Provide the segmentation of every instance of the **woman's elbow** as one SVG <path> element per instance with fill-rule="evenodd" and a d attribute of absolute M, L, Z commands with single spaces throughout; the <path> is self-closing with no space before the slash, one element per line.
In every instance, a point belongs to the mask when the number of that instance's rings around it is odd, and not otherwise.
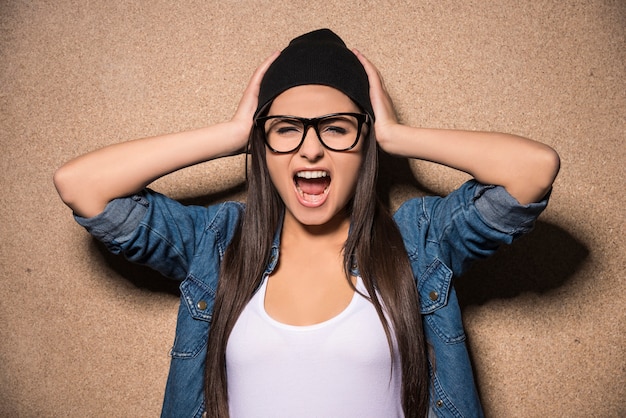
<path fill-rule="evenodd" d="M 542 186 L 546 193 L 550 189 L 558 174 L 560 169 L 561 163 L 559 154 L 552 148 L 546 145 L 544 145 L 541 155 L 538 159 L 537 168 L 538 166 L 538 173 L 540 173 L 538 181 L 540 186 Z"/>
<path fill-rule="evenodd" d="M 92 195 L 91 188 L 89 185 L 90 181 L 85 174 L 74 169 L 72 163 L 70 162 L 56 170 L 53 176 L 53 182 L 58 194 L 65 205 L 72 209 L 75 214 L 86 217 L 93 216 L 101 211 L 102 204 L 99 204 Z"/>
<path fill-rule="evenodd" d="M 510 194 L 517 199 L 520 204 L 528 204 L 542 200 L 551 189 L 554 181 L 560 169 L 560 158 L 557 152 L 550 147 L 539 143 L 535 143 L 533 149 L 528 151 L 524 154 L 525 158 L 519 160 L 519 166 L 510 172 L 513 173 L 509 183 L 505 185 Z"/>
<path fill-rule="evenodd" d="M 546 145 L 542 145 L 541 149 L 535 155 L 527 186 L 529 191 L 529 195 L 527 199 L 527 203 L 539 201 L 544 198 L 551 189 L 554 182 L 559 172 L 561 163 L 559 154 L 552 148 Z"/>
<path fill-rule="evenodd" d="M 74 200 L 73 196 L 75 195 L 74 191 L 76 187 L 73 173 L 68 167 L 67 163 L 66 165 L 62 166 L 55 171 L 53 175 L 53 182 L 58 194 L 63 202 L 67 205 L 71 207 L 71 204 Z"/>

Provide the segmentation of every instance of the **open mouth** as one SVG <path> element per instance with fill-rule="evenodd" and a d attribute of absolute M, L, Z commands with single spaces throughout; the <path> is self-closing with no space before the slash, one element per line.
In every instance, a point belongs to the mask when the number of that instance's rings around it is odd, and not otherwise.
<path fill-rule="evenodd" d="M 330 174 L 327 171 L 319 170 L 313 171 L 300 171 L 295 174 L 294 178 L 294 182 L 298 195 L 303 203 L 308 204 L 318 204 L 323 202 L 328 193 L 331 180 Z"/>

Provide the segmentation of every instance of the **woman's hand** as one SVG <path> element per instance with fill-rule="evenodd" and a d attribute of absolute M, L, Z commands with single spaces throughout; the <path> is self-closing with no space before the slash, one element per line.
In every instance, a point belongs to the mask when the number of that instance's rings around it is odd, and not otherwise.
<path fill-rule="evenodd" d="M 380 73 L 374 65 L 363 55 L 357 50 L 353 48 L 353 52 L 363 65 L 368 76 L 370 88 L 370 98 L 375 116 L 374 130 L 376 139 L 383 150 L 391 152 L 388 148 L 389 143 L 394 137 L 393 131 L 400 125 L 398 121 L 392 100 L 386 89 L 384 82 Z"/>
<path fill-rule="evenodd" d="M 233 117 L 230 121 L 236 133 L 237 142 L 241 145 L 240 150 L 243 151 L 247 143 L 249 134 L 252 127 L 254 114 L 258 105 L 258 98 L 261 82 L 267 70 L 274 60 L 279 56 L 280 52 L 276 51 L 270 56 L 256 69 L 249 82 L 238 105 L 237 109 Z"/>

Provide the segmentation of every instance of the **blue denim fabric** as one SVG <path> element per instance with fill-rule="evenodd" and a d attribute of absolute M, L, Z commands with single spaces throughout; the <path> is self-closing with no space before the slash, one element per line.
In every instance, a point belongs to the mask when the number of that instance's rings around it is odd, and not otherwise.
<path fill-rule="evenodd" d="M 420 297 L 422 319 L 428 344 L 432 352 L 430 364 L 431 382 L 431 414 L 440 417 L 479 417 L 483 415 L 473 377 L 460 310 L 452 280 L 463 273 L 473 260 L 490 256 L 501 243 L 509 243 L 519 236 L 531 230 L 535 220 L 547 205 L 547 197 L 539 203 L 522 206 L 501 187 L 483 185 L 470 180 L 445 198 L 433 197 L 411 199 L 403 204 L 394 216 L 402 234 L 412 267 Z M 171 363 L 161 417 L 200 417 L 203 413 L 203 377 L 206 347 L 221 260 L 244 208 L 242 204 L 231 202 L 209 207 L 187 206 L 147 189 L 141 195 L 112 201 L 101 215 L 88 219 L 76 217 L 77 221 L 115 253 L 122 253 L 131 261 L 148 265 L 166 276 L 180 281 L 181 297 Z M 270 274 L 278 262 L 280 231 L 277 231 L 265 274 Z"/>

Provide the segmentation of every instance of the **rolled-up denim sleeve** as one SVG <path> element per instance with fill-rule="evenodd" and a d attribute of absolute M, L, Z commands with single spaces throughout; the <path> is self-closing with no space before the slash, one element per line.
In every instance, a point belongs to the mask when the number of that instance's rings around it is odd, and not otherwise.
<path fill-rule="evenodd" d="M 462 274 L 473 260 L 485 258 L 494 253 L 501 244 L 508 244 L 522 235 L 531 231 L 537 218 L 545 208 L 549 198 L 549 194 L 539 202 L 523 206 L 502 187 L 480 184 L 472 179 L 446 197 L 428 197 L 406 202 L 399 209 L 394 217 L 401 230 L 409 256 L 422 259 L 418 263 L 430 263 L 436 258 L 450 268 L 456 276 Z M 427 269 L 427 264 L 422 269 Z"/>
<path fill-rule="evenodd" d="M 184 280 L 189 272 L 195 256 L 200 252 L 205 252 L 207 257 L 221 257 L 231 237 L 236 223 L 243 209 L 241 204 L 234 202 L 228 202 L 207 207 L 190 205 L 184 205 L 177 201 L 154 191 L 147 189 L 140 194 L 111 201 L 102 213 L 92 218 L 82 218 L 76 215 L 76 221 L 87 229 L 94 237 L 103 242 L 110 252 L 117 254 L 122 253 L 129 261 L 148 266 L 173 279 Z"/>
<path fill-rule="evenodd" d="M 128 197 L 111 200 L 102 213 L 90 218 L 74 215 L 76 222 L 82 226 L 93 236 L 100 241 L 112 252 L 118 254 L 121 250 L 121 244 L 127 241 L 136 231 L 141 221 L 147 213 L 149 204 L 145 196 L 140 194 Z"/>
<path fill-rule="evenodd" d="M 515 237 L 527 233 L 531 231 L 537 218 L 543 211 L 546 207 L 549 199 L 549 192 L 540 202 L 522 205 L 501 186 L 489 186 L 479 185 L 475 198 L 474 197 L 476 208 L 486 223 L 495 229 Z"/>

